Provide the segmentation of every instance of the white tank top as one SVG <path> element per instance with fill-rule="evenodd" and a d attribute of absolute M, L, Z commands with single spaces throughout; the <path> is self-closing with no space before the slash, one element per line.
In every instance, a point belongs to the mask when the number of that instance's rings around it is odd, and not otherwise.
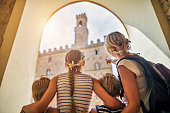
<path fill-rule="evenodd" d="M 146 78 L 144 74 L 144 70 L 136 61 L 124 59 L 120 61 L 118 65 L 118 66 L 122 65 L 124 66 L 134 73 L 136 77 L 136 80 L 139 92 L 140 100 L 142 100 L 147 110 L 148 109 L 149 111 L 149 97 L 151 92 L 152 91 L 148 89 L 147 84 Z M 142 108 L 141 108 L 139 113 L 142 113 Z"/>

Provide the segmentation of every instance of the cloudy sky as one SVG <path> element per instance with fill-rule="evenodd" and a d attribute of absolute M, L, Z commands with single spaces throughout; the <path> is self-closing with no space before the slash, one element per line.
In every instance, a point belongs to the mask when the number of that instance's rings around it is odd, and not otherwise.
<path fill-rule="evenodd" d="M 87 27 L 89 32 L 88 41 L 90 45 L 90 42 L 92 39 L 95 44 L 98 38 L 99 39 L 102 41 L 104 41 L 104 36 L 114 31 L 119 31 L 126 35 L 127 36 L 126 32 L 123 26 L 118 18 L 112 13 L 106 9 L 98 5 L 92 3 L 86 2 L 79 2 L 77 3 L 76 3 L 66 6 L 58 11 L 53 15 L 51 17 L 47 23 L 44 29 L 41 41 L 40 47 L 40 51 L 47 50 L 47 52 L 50 47 L 53 51 L 53 49 L 56 48 L 58 49 L 61 45 L 64 49 L 65 45 L 68 45 L 70 48 L 73 43 L 74 45 L 74 39 L 75 35 L 74 31 L 74 27 L 76 27 L 76 15 L 83 14 L 81 13 L 86 13 L 86 15 L 88 19 L 87 23 Z"/>

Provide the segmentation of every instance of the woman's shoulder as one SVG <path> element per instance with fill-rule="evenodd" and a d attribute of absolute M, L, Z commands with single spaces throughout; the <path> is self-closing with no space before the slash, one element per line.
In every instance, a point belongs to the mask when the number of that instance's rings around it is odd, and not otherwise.
<path fill-rule="evenodd" d="M 119 61 L 118 66 L 123 65 L 136 65 L 138 63 L 136 61 L 127 59 L 123 59 Z"/>
<path fill-rule="evenodd" d="M 144 70 L 141 65 L 136 62 L 135 60 L 124 59 L 122 60 L 118 63 L 118 67 L 123 65 L 124 66 L 131 71 L 137 75 L 143 75 L 144 74 Z"/>
<path fill-rule="evenodd" d="M 118 64 L 118 67 L 122 65 L 128 68 L 140 69 L 140 71 L 142 67 L 139 65 L 141 64 L 139 64 L 134 60 L 126 59 L 121 60 Z"/>

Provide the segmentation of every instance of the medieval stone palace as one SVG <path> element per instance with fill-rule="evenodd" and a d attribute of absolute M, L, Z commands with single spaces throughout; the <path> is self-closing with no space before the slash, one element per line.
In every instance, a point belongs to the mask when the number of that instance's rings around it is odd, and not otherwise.
<path fill-rule="evenodd" d="M 43 53 L 39 53 L 39 56 L 37 62 L 36 68 L 35 79 L 36 79 L 42 76 L 46 76 L 50 78 L 61 73 L 67 72 L 68 70 L 65 66 L 65 56 L 68 51 L 72 49 L 79 49 L 84 53 L 85 57 L 85 65 L 82 70 L 82 72 L 98 78 L 104 74 L 106 73 L 110 73 L 112 72 L 112 68 L 111 64 L 107 64 L 106 61 L 107 58 L 111 58 L 110 57 L 107 52 L 104 45 L 104 42 L 100 42 L 99 38 L 97 41 L 97 43 L 93 43 L 93 41 L 92 40 L 89 46 L 88 43 L 88 34 L 87 21 L 87 17 L 85 13 L 84 14 L 76 15 L 76 19 L 77 23 L 75 29 L 74 27 L 75 37 L 75 41 L 74 45 L 70 48 L 66 45 L 64 49 L 61 46 L 59 50 L 58 51 L 55 47 L 53 51 L 50 48 L 47 53 L 44 49 Z M 101 100 L 94 94 L 93 93 L 92 103 L 91 101 L 91 106 L 95 106 L 96 105 L 101 104 Z M 56 97 L 54 98 L 51 104 L 52 105 L 55 107 L 56 107 Z"/>

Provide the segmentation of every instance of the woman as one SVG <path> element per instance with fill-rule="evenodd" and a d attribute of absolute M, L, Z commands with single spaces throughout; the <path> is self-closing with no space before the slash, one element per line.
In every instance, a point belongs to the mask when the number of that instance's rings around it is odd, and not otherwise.
<path fill-rule="evenodd" d="M 41 100 L 36 103 L 31 104 L 23 107 L 21 111 L 21 113 L 25 112 L 28 113 L 41 113 L 45 111 L 48 106 L 48 105 L 55 95 L 56 91 L 57 93 L 57 108 L 59 109 L 60 113 L 82 113 L 85 107 L 86 108 L 88 109 L 90 103 L 92 92 L 93 89 L 94 91 L 98 97 L 99 97 L 104 101 L 106 105 L 112 108 L 116 108 L 118 109 L 122 104 L 119 100 L 110 96 L 103 88 L 97 80 L 88 75 L 84 74 L 81 72 L 81 68 L 85 65 L 84 55 L 78 50 L 71 50 L 66 54 L 65 59 L 65 64 L 67 68 L 68 66 L 68 72 L 54 77 L 50 82 L 49 86 L 47 90 L 41 99 Z M 116 105 L 113 103 L 117 103 Z"/>
<path fill-rule="evenodd" d="M 125 95 L 126 95 L 128 101 L 128 105 L 126 106 L 122 112 L 123 113 L 133 113 L 142 112 L 142 110 L 140 106 L 140 100 L 142 100 L 147 110 L 149 110 L 149 98 L 151 90 L 147 87 L 147 83 L 144 72 L 143 68 L 136 62 L 132 60 L 131 60 L 124 59 L 120 61 L 117 67 L 118 72 L 119 72 L 123 87 Z M 114 33 L 110 33 L 106 38 L 106 47 L 108 51 L 111 55 L 119 60 L 120 59 L 129 55 L 134 55 L 134 54 L 129 52 L 129 40 L 125 38 L 125 36 L 119 32 L 112 32 Z"/>

